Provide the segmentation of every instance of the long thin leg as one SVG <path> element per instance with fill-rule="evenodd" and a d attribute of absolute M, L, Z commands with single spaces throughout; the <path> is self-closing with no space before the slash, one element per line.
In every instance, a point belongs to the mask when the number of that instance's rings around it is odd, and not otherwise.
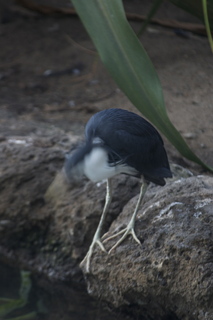
<path fill-rule="evenodd" d="M 86 266 L 85 270 L 88 274 L 89 271 L 91 258 L 95 244 L 98 244 L 102 250 L 102 251 L 106 252 L 106 251 L 101 241 L 101 233 L 102 229 L 105 219 L 107 213 L 112 199 L 112 195 L 111 180 L 109 179 L 107 179 L 106 192 L 106 196 L 104 208 L 100 219 L 99 224 L 96 231 L 89 249 L 85 257 L 82 261 L 80 265 L 83 266 L 86 262 Z"/>
<path fill-rule="evenodd" d="M 140 240 L 137 237 L 134 230 L 135 221 L 137 214 L 138 211 L 143 199 L 147 189 L 148 185 L 144 178 L 142 178 L 142 183 L 140 191 L 139 198 L 132 216 L 130 221 L 127 226 L 127 227 L 122 230 L 114 235 L 104 240 L 103 243 L 116 237 L 119 235 L 123 234 L 123 235 L 110 250 L 109 253 L 113 250 L 122 242 L 123 242 L 126 237 L 131 234 L 135 241 L 139 244 L 140 244 Z"/>

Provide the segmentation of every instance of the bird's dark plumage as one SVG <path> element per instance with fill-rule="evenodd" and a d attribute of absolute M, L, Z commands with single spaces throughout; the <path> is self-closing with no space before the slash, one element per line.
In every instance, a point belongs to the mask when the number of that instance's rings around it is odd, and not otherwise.
<path fill-rule="evenodd" d="M 110 165 L 120 161 L 136 169 L 139 175 L 143 175 L 145 179 L 159 185 L 164 185 L 165 183 L 164 178 L 170 177 L 172 176 L 169 165 L 162 138 L 157 131 L 148 121 L 134 113 L 121 109 L 108 109 L 97 113 L 91 117 L 86 126 L 85 131 L 86 140 L 88 145 L 91 145 L 94 138 L 99 137 L 101 140 L 102 147 L 108 151 Z"/>

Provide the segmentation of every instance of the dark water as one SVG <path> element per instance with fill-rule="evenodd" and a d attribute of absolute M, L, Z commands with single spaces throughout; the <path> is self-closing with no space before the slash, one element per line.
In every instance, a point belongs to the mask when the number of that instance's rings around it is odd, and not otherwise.
<path fill-rule="evenodd" d="M 0 264 L 0 320 L 27 320 L 31 319 L 42 320 L 107 320 L 121 320 L 130 319 L 123 315 L 109 311 L 106 306 L 88 296 L 84 287 L 75 287 L 77 286 L 58 283 L 52 283 L 47 280 L 37 276 L 34 276 L 28 272 L 24 272 L 1 263 Z M 19 301 L 26 300 L 24 305 Z"/>

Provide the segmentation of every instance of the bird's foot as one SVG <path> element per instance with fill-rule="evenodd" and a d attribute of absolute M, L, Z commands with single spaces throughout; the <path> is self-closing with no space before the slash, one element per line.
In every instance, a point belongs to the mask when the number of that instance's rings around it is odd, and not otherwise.
<path fill-rule="evenodd" d="M 93 239 L 93 240 L 86 255 L 82 261 L 81 260 L 80 267 L 84 269 L 86 273 L 89 273 L 90 269 L 90 264 L 93 251 L 94 247 L 96 244 L 99 245 L 99 246 L 103 252 L 107 253 L 106 248 L 105 250 L 104 246 L 101 241 L 100 238 L 95 238 L 97 239 Z"/>
<path fill-rule="evenodd" d="M 117 233 L 105 239 L 104 239 L 103 243 L 115 238 L 116 237 L 122 234 L 123 234 L 122 236 L 116 243 L 109 251 L 108 253 L 110 254 L 116 247 L 126 239 L 128 235 L 132 235 L 132 236 L 137 243 L 140 244 L 141 244 L 140 240 L 138 238 L 135 233 L 134 229 L 134 225 L 133 227 L 132 223 L 128 223 L 130 224 L 128 226 Z"/>

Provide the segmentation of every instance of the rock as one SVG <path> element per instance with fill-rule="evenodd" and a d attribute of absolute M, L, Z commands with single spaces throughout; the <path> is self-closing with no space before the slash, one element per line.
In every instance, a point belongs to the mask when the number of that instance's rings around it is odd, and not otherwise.
<path fill-rule="evenodd" d="M 136 233 L 141 242 L 141 247 L 129 237 L 109 255 L 103 253 L 97 246 L 92 257 L 90 274 L 85 275 L 89 293 L 99 299 L 106 301 L 115 307 L 124 309 L 135 318 L 154 320 L 170 319 L 193 320 L 213 320 L 213 308 L 213 178 L 202 176 L 195 177 L 187 170 L 182 170 L 178 165 L 171 169 L 176 172 L 174 180 L 170 179 L 165 187 L 150 186 L 145 197 L 145 201 L 138 215 L 136 226 Z M 82 275 L 79 265 L 88 249 L 100 218 L 105 199 L 105 183 L 94 184 L 85 180 L 76 185 L 68 186 L 61 171 L 64 160 L 64 151 L 69 149 L 72 143 L 70 139 L 65 139 L 64 135 L 56 134 L 39 138 L 33 137 L 27 140 L 9 138 L 0 142 L 0 187 L 1 191 L 0 204 L 0 257 L 23 268 L 47 275 L 50 279 L 82 281 Z M 138 179 L 121 175 L 113 178 L 113 199 L 103 232 L 108 231 L 112 234 L 122 228 L 129 220 L 137 200 L 140 187 Z M 106 248 L 110 249 L 115 240 L 106 243 Z M 181 174 L 184 178 L 176 178 Z"/>
<path fill-rule="evenodd" d="M 25 140 L 9 138 L 0 144 L 0 188 L 1 192 L 0 203 L 0 257 L 6 259 L 11 263 L 15 263 L 17 267 L 21 265 L 24 268 L 28 268 L 37 272 L 42 270 L 47 273 L 51 271 L 56 259 L 56 254 L 54 250 L 58 248 L 61 241 L 57 235 L 53 233 L 53 227 L 54 217 L 52 208 L 45 203 L 44 195 L 48 187 L 51 183 L 57 171 L 63 165 L 64 157 L 62 149 L 55 143 L 54 145 L 49 141 L 48 145 L 38 144 L 35 138 Z M 61 137 L 59 136 L 59 142 Z"/>
<path fill-rule="evenodd" d="M 25 139 L 10 138 L 0 143 L 0 188 L 1 192 L 0 203 L 0 256 L 12 263 L 46 275 L 51 278 L 67 280 L 73 279 L 77 281 L 83 277 L 79 265 L 87 251 L 94 234 L 103 209 L 105 198 L 105 183 L 94 184 L 85 180 L 74 186 L 68 186 L 61 171 L 63 166 L 65 150 L 69 150 L 70 146 L 76 143 L 72 136 L 65 140 L 63 135 L 56 135 L 54 131 L 52 135 L 48 135 L 39 139 L 35 136 L 25 141 Z M 116 177 L 113 182 L 113 201 L 107 219 L 105 227 L 107 231 L 111 223 L 120 212 L 125 204 L 139 192 L 139 179 L 124 177 Z"/>
<path fill-rule="evenodd" d="M 127 239 L 109 255 L 105 254 L 98 248 L 96 249 L 91 262 L 91 274 L 85 274 L 89 293 L 96 298 L 106 301 L 115 307 L 125 309 L 137 319 L 152 320 L 172 319 L 191 320 L 213 320 L 213 178 L 206 176 L 196 176 L 168 182 L 165 187 L 153 187 L 148 190 L 143 207 L 139 212 L 136 224 L 136 233 L 141 242 L 141 247 L 131 238 Z M 110 232 L 112 234 L 123 228 L 127 223 L 137 200 L 138 195 L 128 202 L 119 216 L 111 225 Z M 116 240 L 114 238 L 104 245 L 109 250 Z"/>

